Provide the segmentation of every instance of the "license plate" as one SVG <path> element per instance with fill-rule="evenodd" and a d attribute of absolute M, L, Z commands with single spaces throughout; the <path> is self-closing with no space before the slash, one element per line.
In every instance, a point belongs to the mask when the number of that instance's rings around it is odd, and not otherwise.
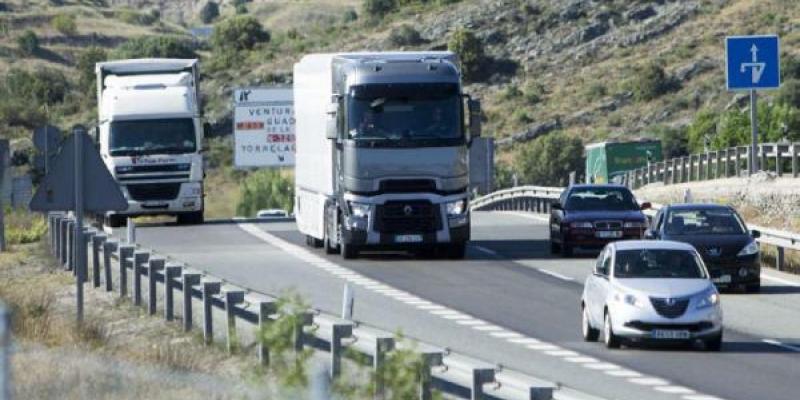
<path fill-rule="evenodd" d="M 651 333 L 651 337 L 655 339 L 690 339 L 690 332 L 683 330 L 653 330 Z"/>
<path fill-rule="evenodd" d="M 597 231 L 594 235 L 598 238 L 621 238 L 623 233 L 621 232 L 623 231 Z"/>
<path fill-rule="evenodd" d="M 414 234 L 410 234 L 412 235 L 396 235 L 395 238 L 395 242 L 398 243 L 416 243 L 424 241 L 422 235 Z"/>
<path fill-rule="evenodd" d="M 714 278 L 712 278 L 712 282 L 717 283 L 731 283 L 731 276 L 729 275 L 721 275 L 721 276 Z"/>

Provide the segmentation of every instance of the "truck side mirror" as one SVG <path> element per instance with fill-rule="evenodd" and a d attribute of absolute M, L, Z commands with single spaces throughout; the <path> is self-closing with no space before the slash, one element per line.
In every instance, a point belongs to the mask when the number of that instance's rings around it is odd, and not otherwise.
<path fill-rule="evenodd" d="M 468 99 L 467 104 L 469 115 L 469 131 L 471 139 L 477 138 L 481 136 L 481 104 L 479 100 Z"/>
<path fill-rule="evenodd" d="M 204 136 L 208 135 L 212 128 L 211 124 L 208 122 L 204 122 L 203 125 L 203 132 Z"/>
<path fill-rule="evenodd" d="M 332 140 L 336 140 L 338 137 L 337 114 L 338 116 L 338 103 L 330 103 L 327 110 L 328 117 L 326 121 L 326 138 Z"/>
<path fill-rule="evenodd" d="M 99 126 L 96 126 L 93 128 L 93 132 L 94 140 L 96 147 L 99 147 L 100 137 L 100 128 Z"/>

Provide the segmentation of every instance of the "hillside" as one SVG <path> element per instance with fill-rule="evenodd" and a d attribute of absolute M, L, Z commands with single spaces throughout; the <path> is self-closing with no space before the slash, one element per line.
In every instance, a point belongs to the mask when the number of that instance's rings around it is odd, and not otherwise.
<path fill-rule="evenodd" d="M 207 1 L 191 0 L 13 0 L 0 2 L 0 52 L 0 72 L 15 66 L 32 70 L 46 65 L 66 72 L 67 80 L 75 85 L 77 57 L 87 46 L 98 46 L 113 56 L 115 50 L 133 38 L 150 35 L 167 35 L 186 39 L 203 60 L 206 114 L 213 127 L 212 137 L 230 134 L 230 92 L 238 85 L 283 84 L 291 82 L 291 65 L 304 54 L 317 51 L 417 49 L 445 49 L 454 31 L 464 29 L 477 37 L 482 55 L 478 58 L 467 91 L 483 99 L 486 131 L 500 140 L 502 164 L 512 165 L 525 181 L 526 171 L 517 166 L 521 153 L 508 150 L 550 131 L 585 142 L 614 138 L 661 136 L 670 142 L 666 149 L 673 155 L 700 147 L 697 137 L 714 136 L 714 127 L 725 122 L 719 113 L 744 106 L 743 98 L 725 91 L 722 67 L 724 36 L 738 34 L 779 33 L 785 61 L 795 67 L 800 39 L 800 3 L 781 0 L 603 0 L 349 0 L 289 1 L 267 0 L 220 0 L 220 16 L 209 24 L 203 24 L 200 15 Z M 253 15 L 270 35 L 239 50 L 191 40 L 190 29 L 227 20 L 235 14 Z M 61 125 L 92 118 L 92 92 L 81 92 L 80 106 L 55 104 L 49 109 Z M 40 51 L 25 55 L 19 49 L 18 38 L 26 28 L 35 32 L 41 43 Z M 67 35 L 54 27 L 54 17 L 64 14 L 75 15 L 77 31 Z M 792 104 L 773 124 L 800 128 L 796 104 Z M 774 96 L 796 99 L 797 81 L 780 92 L 766 93 L 768 105 Z M 21 135 L 21 127 L 7 119 L 0 122 L 2 135 Z M 364 5 L 368 3 L 384 6 L 380 13 L 369 15 Z M 690 129 L 699 112 L 711 123 Z"/>

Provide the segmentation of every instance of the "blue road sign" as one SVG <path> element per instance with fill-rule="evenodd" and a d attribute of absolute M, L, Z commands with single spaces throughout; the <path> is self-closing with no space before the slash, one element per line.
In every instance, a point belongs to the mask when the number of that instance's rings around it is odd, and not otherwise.
<path fill-rule="evenodd" d="M 774 89 L 779 88 L 780 80 L 779 39 L 774 35 L 764 35 L 762 36 L 734 36 L 726 38 L 726 68 L 727 90 Z"/>

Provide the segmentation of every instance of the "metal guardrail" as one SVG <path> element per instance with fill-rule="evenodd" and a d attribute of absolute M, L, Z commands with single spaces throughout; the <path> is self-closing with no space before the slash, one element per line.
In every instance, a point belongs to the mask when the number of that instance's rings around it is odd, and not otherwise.
<path fill-rule="evenodd" d="M 538 213 L 549 213 L 551 204 L 557 201 L 564 188 L 525 186 L 520 186 L 494 192 L 471 201 L 471 210 L 478 211 L 520 211 Z M 762 235 L 756 240 L 761 244 L 773 246 L 778 250 L 775 262 L 775 268 L 780 271 L 785 267 L 785 249 L 800 251 L 800 233 L 772 229 L 748 224 L 749 229 L 758 230 Z M 663 206 L 653 203 L 651 213 L 653 214 Z"/>
<path fill-rule="evenodd" d="M 733 177 L 748 176 L 752 160 L 750 156 L 751 151 L 749 146 L 738 146 L 732 148 L 675 158 L 651 164 L 645 167 L 629 171 L 623 177 L 624 184 L 631 188 L 636 189 L 648 184 L 658 182 L 668 185 L 673 184 Z M 790 172 L 793 178 L 797 178 L 800 174 L 800 143 L 766 143 L 758 145 L 758 151 L 756 155 L 759 159 L 758 165 L 761 171 L 767 171 L 768 161 L 774 161 L 773 171 L 779 176 Z M 787 161 L 789 166 L 787 170 Z"/>
<path fill-rule="evenodd" d="M 241 288 L 132 244 L 117 240 L 96 229 L 86 228 L 84 236 L 88 247 L 85 278 L 95 289 L 113 292 L 147 309 L 150 315 L 155 315 L 160 307 L 167 322 L 177 319 L 176 312 L 180 311 L 184 330 L 189 331 L 201 325 L 205 344 L 215 342 L 215 333 L 224 335 L 228 351 L 233 352 L 253 346 L 262 365 L 268 365 L 270 348 L 258 332 L 279 318 L 277 300 L 266 295 Z M 408 346 L 421 354 L 424 366 L 419 385 L 420 399 L 431 399 L 431 389 L 435 387 L 454 394 L 470 393 L 470 399 L 545 400 L 588 400 L 597 398 L 555 384 L 458 354 L 421 342 L 396 342 L 393 334 L 358 323 L 325 315 L 313 309 L 300 314 L 299 323 L 292 335 L 295 350 L 301 350 L 306 346 L 313 346 L 329 353 L 329 378 L 334 378 L 342 373 L 342 358 L 347 348 L 368 357 L 375 372 L 380 373 L 385 356 L 399 347 Z M 72 251 L 75 241 L 71 228 L 74 221 L 64 214 L 54 212 L 48 216 L 49 237 L 52 253 L 66 269 L 75 273 Z M 378 379 L 376 398 L 383 398 L 383 389 Z M 245 326 L 253 328 L 246 332 Z"/>

